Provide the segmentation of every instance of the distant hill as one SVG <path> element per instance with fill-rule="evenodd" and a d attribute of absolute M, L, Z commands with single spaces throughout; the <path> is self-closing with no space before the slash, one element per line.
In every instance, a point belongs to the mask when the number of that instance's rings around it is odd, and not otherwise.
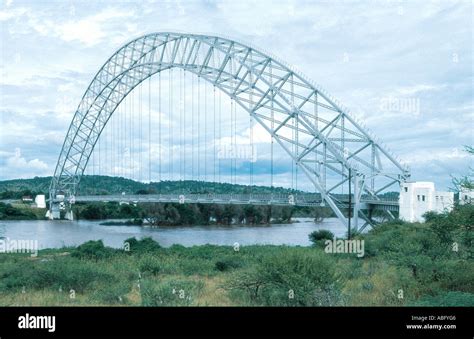
<path fill-rule="evenodd" d="M 82 177 L 78 193 L 81 195 L 99 195 L 120 194 L 124 192 L 128 194 L 188 193 L 233 193 L 237 194 L 254 193 L 265 193 L 286 194 L 299 192 L 304 193 L 300 190 L 293 190 L 281 187 L 253 186 L 225 183 L 218 183 L 188 180 L 184 181 L 167 181 L 144 183 L 121 177 L 102 176 L 94 175 L 86 175 Z M 41 194 L 48 195 L 51 177 L 36 177 L 31 179 L 19 179 L 0 181 L 0 199 L 18 199 L 23 196 Z M 379 195 L 382 197 L 389 198 L 398 198 L 399 192 L 387 192 Z"/>
<path fill-rule="evenodd" d="M 0 199 L 11 199 L 20 198 L 26 195 L 47 194 L 51 180 L 51 177 L 35 177 L 31 179 L 16 179 L 10 180 L 0 181 Z"/>
<path fill-rule="evenodd" d="M 187 181 L 168 181 L 144 183 L 121 177 L 102 176 L 94 175 L 86 175 L 82 177 L 79 189 L 79 194 L 84 195 L 98 195 L 119 194 L 123 192 L 129 194 L 182 193 L 269 193 L 280 193 L 285 194 L 297 191 L 289 189 L 278 187 L 273 188 L 265 186 L 252 186 L 224 183 L 219 183 L 185 180 Z M 30 179 L 17 179 L 0 181 L 0 199 L 16 199 L 26 195 L 48 194 L 51 177 L 37 177 Z"/>

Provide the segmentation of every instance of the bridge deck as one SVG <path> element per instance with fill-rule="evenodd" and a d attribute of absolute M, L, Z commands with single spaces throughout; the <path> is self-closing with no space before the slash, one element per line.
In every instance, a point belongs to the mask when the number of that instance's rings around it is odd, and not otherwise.
<path fill-rule="evenodd" d="M 121 195 L 100 195 L 78 196 L 74 198 L 75 202 L 108 202 L 131 203 L 179 203 L 183 204 L 188 203 L 216 204 L 261 205 L 290 206 L 304 206 L 308 207 L 321 206 L 322 202 L 320 195 L 314 194 L 292 194 L 288 195 L 276 194 L 183 194 L 165 194 L 131 195 L 123 194 Z M 361 209 L 366 209 L 371 208 L 387 210 L 398 210 L 399 203 L 398 200 L 381 200 L 361 198 Z M 334 198 L 337 205 L 343 208 L 347 208 L 348 204 L 348 198 Z"/>

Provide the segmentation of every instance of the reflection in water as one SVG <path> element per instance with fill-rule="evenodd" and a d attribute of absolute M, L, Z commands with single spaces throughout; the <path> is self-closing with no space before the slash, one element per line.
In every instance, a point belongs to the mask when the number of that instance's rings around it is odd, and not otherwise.
<path fill-rule="evenodd" d="M 232 245 L 237 242 L 242 245 L 261 244 L 267 244 L 282 245 L 280 244 L 306 246 L 310 245 L 307 234 L 320 229 L 328 229 L 339 237 L 344 237 L 347 229 L 335 218 L 329 218 L 320 223 L 316 224 L 309 218 L 297 218 L 295 223 L 263 226 L 190 226 L 168 227 L 114 226 L 103 226 L 99 225 L 102 221 L 37 221 L 0 221 L 0 237 L 7 237 L 11 239 L 21 239 L 38 240 L 39 248 L 59 248 L 65 246 L 79 245 L 89 240 L 97 240 L 102 239 L 105 245 L 115 247 L 121 247 L 125 239 L 132 237 L 142 238 L 148 236 L 159 242 L 163 246 L 167 247 L 177 243 L 186 246 L 207 244 L 226 245 Z"/>

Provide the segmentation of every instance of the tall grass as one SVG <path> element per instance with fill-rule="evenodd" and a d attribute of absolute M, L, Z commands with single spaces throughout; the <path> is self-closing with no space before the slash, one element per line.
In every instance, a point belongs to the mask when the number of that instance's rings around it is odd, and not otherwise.
<path fill-rule="evenodd" d="M 474 210 L 468 206 L 468 211 L 456 211 L 454 216 L 432 216 L 427 224 L 394 222 L 380 226 L 359 238 L 365 241 L 365 257 L 359 258 L 354 255 L 325 253 L 320 246 L 304 247 L 272 246 L 241 246 L 237 252 L 233 247 L 208 245 L 187 247 L 176 245 L 164 249 L 152 239 L 127 239 L 129 250 L 106 248 L 101 241 L 91 241 L 75 248 L 41 250 L 36 258 L 21 254 L 0 254 L 0 305 L 133 305 L 156 306 L 206 305 L 327 306 L 344 305 L 358 306 L 367 305 L 451 305 L 474 306 L 474 275 L 471 249 L 466 245 L 471 239 L 466 223 L 474 221 Z M 449 223 L 448 232 L 439 228 L 437 222 Z M 459 251 L 453 251 L 452 241 L 459 243 Z M 455 216 L 462 215 L 461 222 Z"/>

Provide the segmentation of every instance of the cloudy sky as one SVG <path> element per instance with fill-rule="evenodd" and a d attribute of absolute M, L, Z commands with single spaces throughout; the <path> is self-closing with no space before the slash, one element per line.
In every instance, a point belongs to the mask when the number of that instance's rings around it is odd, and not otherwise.
<path fill-rule="evenodd" d="M 51 175 L 72 115 L 89 82 L 106 59 L 124 43 L 145 33 L 164 31 L 207 33 L 234 37 L 272 52 L 314 80 L 346 106 L 397 154 L 411 169 L 413 179 L 434 181 L 440 190 L 450 187 L 450 175 L 465 174 L 472 161 L 463 151 L 463 145 L 473 145 L 473 15 L 471 1 L 277 1 L 95 1 L 11 1 L 2 1 L 0 9 L 0 113 L 0 180 Z"/>

